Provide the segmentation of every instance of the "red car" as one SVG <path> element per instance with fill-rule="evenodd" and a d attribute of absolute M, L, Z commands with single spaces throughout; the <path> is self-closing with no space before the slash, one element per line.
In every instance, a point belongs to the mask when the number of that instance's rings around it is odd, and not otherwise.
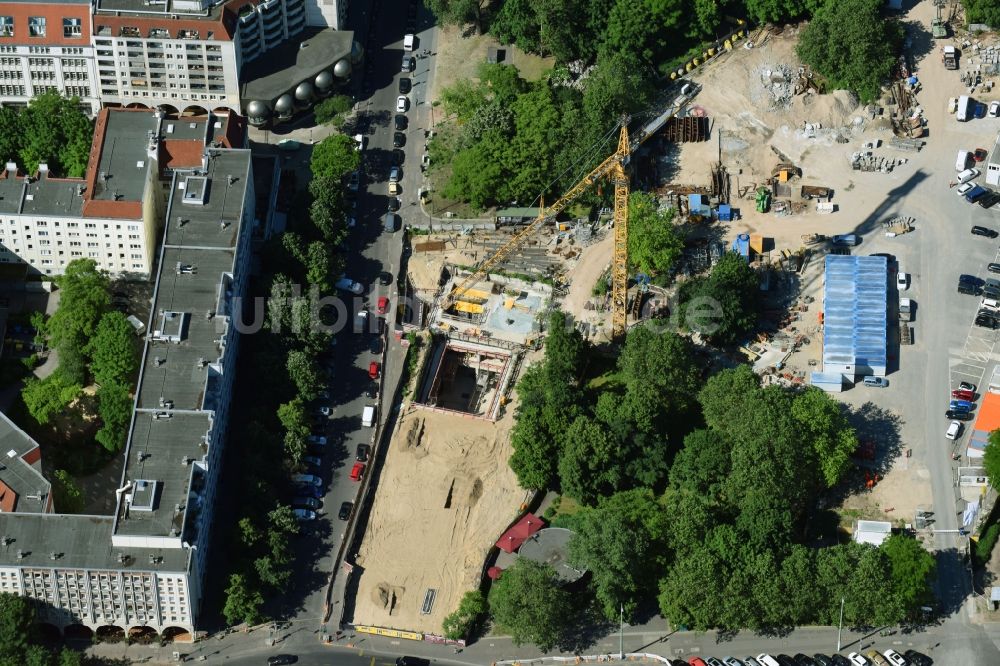
<path fill-rule="evenodd" d="M 972 391 L 960 389 L 956 389 L 951 392 L 952 398 L 962 400 L 973 401 L 975 397 L 975 393 Z"/>
<path fill-rule="evenodd" d="M 707 666 L 705 661 L 698 657 L 689 657 L 688 663 L 692 666 Z"/>
<path fill-rule="evenodd" d="M 369 375 L 372 380 L 379 378 L 380 369 L 380 365 L 378 362 L 372 361 L 369 366 Z"/>
<path fill-rule="evenodd" d="M 365 468 L 365 464 L 358 462 L 360 463 L 355 463 L 351 470 L 350 475 L 350 479 L 354 481 L 360 481 L 363 476 Z"/>
<path fill-rule="evenodd" d="M 388 310 L 389 305 L 389 301 L 388 297 L 383 296 L 378 299 L 377 304 L 377 314 L 386 314 Z"/>

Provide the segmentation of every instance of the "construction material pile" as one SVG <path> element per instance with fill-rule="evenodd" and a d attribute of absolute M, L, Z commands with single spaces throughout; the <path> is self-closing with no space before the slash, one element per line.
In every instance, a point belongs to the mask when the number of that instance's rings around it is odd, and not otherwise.
<path fill-rule="evenodd" d="M 793 98 L 792 71 L 786 64 L 774 64 L 768 63 L 760 66 L 757 70 L 757 75 L 759 79 L 759 85 L 752 85 L 750 91 L 750 97 L 755 108 L 764 108 L 772 111 L 787 109 L 790 105 Z"/>

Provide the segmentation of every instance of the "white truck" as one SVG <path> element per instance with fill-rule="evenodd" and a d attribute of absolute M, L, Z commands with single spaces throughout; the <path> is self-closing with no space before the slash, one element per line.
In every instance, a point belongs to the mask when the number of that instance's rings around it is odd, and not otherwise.
<path fill-rule="evenodd" d="M 368 405 L 363 408 L 362 421 L 363 426 L 368 427 L 373 427 L 375 422 L 376 412 L 376 406 L 372 405 Z"/>
<path fill-rule="evenodd" d="M 974 115 L 974 102 L 971 97 L 967 95 L 964 95 L 959 97 L 957 110 L 956 113 L 957 120 L 963 122 L 968 120 Z"/>

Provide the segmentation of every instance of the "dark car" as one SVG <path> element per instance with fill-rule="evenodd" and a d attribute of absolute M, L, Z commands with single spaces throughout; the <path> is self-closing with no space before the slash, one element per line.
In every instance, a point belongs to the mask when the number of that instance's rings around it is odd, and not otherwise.
<path fill-rule="evenodd" d="M 995 330 L 1000 326 L 1000 322 L 996 319 L 989 316 L 977 315 L 974 321 L 974 324 L 979 327 Z"/>
<path fill-rule="evenodd" d="M 833 666 L 834 662 L 829 656 L 822 654 L 817 653 L 812 656 L 814 660 L 818 666 Z"/>
<path fill-rule="evenodd" d="M 341 505 L 338 512 L 338 518 L 344 521 L 348 520 L 352 512 L 353 508 L 353 503 L 348 501 L 344 501 Z"/>
<path fill-rule="evenodd" d="M 776 659 L 781 666 L 797 666 L 795 660 L 791 657 L 787 655 L 783 654 L 776 655 Z"/>
<path fill-rule="evenodd" d="M 323 497 L 323 490 L 319 487 L 311 485 L 300 485 L 295 488 L 295 492 L 299 495 L 305 497 L 310 497 L 320 499 Z"/>
<path fill-rule="evenodd" d="M 1000 299 L 1000 288 L 988 285 L 982 288 L 982 293 L 989 298 Z"/>
<path fill-rule="evenodd" d="M 394 122 L 395 130 L 406 130 L 408 126 L 408 119 L 406 115 L 402 114 L 396 114 L 394 117 Z"/>
<path fill-rule="evenodd" d="M 985 282 L 983 280 L 975 276 L 967 274 L 959 274 L 959 283 L 969 283 L 977 285 L 981 285 Z"/>
<path fill-rule="evenodd" d="M 974 203 L 980 199 L 988 193 L 988 190 L 982 187 L 983 186 L 976 185 L 964 195 L 965 198 L 968 203 Z"/>
<path fill-rule="evenodd" d="M 304 496 L 300 496 L 292 499 L 292 504 L 293 508 L 308 509 L 314 511 L 321 509 L 322 503 L 317 498 Z"/>
<path fill-rule="evenodd" d="M 971 234 L 976 235 L 992 238 L 996 238 L 999 234 L 997 232 L 978 225 L 971 227 Z"/>
<path fill-rule="evenodd" d="M 1000 273 L 1000 263 L 989 263 L 987 267 L 988 271 L 992 273 Z"/>
<path fill-rule="evenodd" d="M 945 412 L 945 417 L 952 420 L 967 421 L 973 419 L 973 414 L 966 412 L 962 412 L 950 410 Z"/>
<path fill-rule="evenodd" d="M 401 205 L 401 200 L 397 197 L 389 197 L 388 208 L 389 212 L 394 212 L 398 211 Z"/>
<path fill-rule="evenodd" d="M 399 79 L 399 90 L 400 94 L 406 94 L 410 92 L 412 86 L 410 78 L 404 78 Z"/>
<path fill-rule="evenodd" d="M 408 656 L 404 656 L 396 659 L 395 666 L 427 666 L 431 662 L 427 659 Z"/>
<path fill-rule="evenodd" d="M 293 655 L 283 654 L 275 655 L 268 657 L 267 662 L 268 666 L 281 666 L 289 664 L 293 664 L 297 662 L 297 657 Z"/>
<path fill-rule="evenodd" d="M 358 444 L 356 450 L 356 460 L 360 462 L 367 462 L 369 458 L 370 452 L 370 446 L 366 444 Z"/>
<path fill-rule="evenodd" d="M 976 103 L 974 111 L 975 118 L 980 119 L 985 118 L 987 112 L 987 108 L 985 104 L 981 103 Z"/>
<path fill-rule="evenodd" d="M 393 163 L 400 166 L 404 164 L 405 160 L 405 150 L 397 149 L 393 151 Z"/>
<path fill-rule="evenodd" d="M 835 666 L 852 666 L 850 660 L 846 657 L 842 655 L 838 654 L 832 655 L 832 660 Z"/>
<path fill-rule="evenodd" d="M 385 271 L 380 272 L 378 280 L 381 285 L 391 285 L 393 278 L 392 273 Z"/>
<path fill-rule="evenodd" d="M 990 208 L 999 202 L 1000 202 L 1000 193 L 992 191 L 988 191 L 989 192 L 977 202 L 979 206 L 985 209 Z"/>
<path fill-rule="evenodd" d="M 794 660 L 798 666 L 816 666 L 816 662 L 810 657 L 801 653 L 797 653 L 799 654 L 794 655 Z"/>
<path fill-rule="evenodd" d="M 914 666 L 932 666 L 933 662 L 929 657 L 915 650 L 911 650 L 904 651 L 904 657 Z"/>
<path fill-rule="evenodd" d="M 415 68 L 415 58 L 408 56 L 403 56 L 401 63 L 401 71 L 407 73 L 412 72 Z"/>
<path fill-rule="evenodd" d="M 402 148 L 406 143 L 406 136 L 401 132 L 396 131 L 393 135 L 393 148 Z"/>
<path fill-rule="evenodd" d="M 365 397 L 372 399 L 377 398 L 378 394 L 378 387 L 377 383 L 372 382 L 365 391 Z"/>
<path fill-rule="evenodd" d="M 382 350 L 382 343 L 381 338 L 377 337 L 373 337 L 369 345 L 369 349 L 372 354 L 380 354 Z"/>

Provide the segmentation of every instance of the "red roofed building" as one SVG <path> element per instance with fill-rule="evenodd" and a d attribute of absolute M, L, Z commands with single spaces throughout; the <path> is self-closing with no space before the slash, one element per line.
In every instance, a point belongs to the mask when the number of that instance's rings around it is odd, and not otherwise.
<path fill-rule="evenodd" d="M 245 144 L 245 125 L 231 111 L 220 115 L 178 118 L 143 109 L 103 109 L 98 115 L 85 178 L 65 179 L 50 176 L 44 163 L 33 176 L 18 174 L 16 163 L 8 163 L 0 176 L 0 244 L 0 263 L 26 263 L 37 273 L 57 275 L 75 258 L 89 258 L 113 275 L 146 278 L 151 272 L 165 213 L 164 181 L 169 180 L 174 169 L 201 167 L 207 146 L 242 148 Z"/>
<path fill-rule="evenodd" d="M 94 47 L 91 40 L 91 0 L 3 0 L 0 4 L 0 53 L 3 75 L 0 81 L 0 100 L 9 105 L 26 105 L 31 98 L 50 90 L 57 90 L 66 95 L 79 97 L 89 114 L 95 114 L 101 106 Z"/>
<path fill-rule="evenodd" d="M 545 527 L 545 523 L 539 518 L 530 513 L 526 513 L 522 518 L 505 532 L 495 544 L 499 548 L 508 553 L 512 553 L 518 549 L 523 543 L 535 533 Z"/>

